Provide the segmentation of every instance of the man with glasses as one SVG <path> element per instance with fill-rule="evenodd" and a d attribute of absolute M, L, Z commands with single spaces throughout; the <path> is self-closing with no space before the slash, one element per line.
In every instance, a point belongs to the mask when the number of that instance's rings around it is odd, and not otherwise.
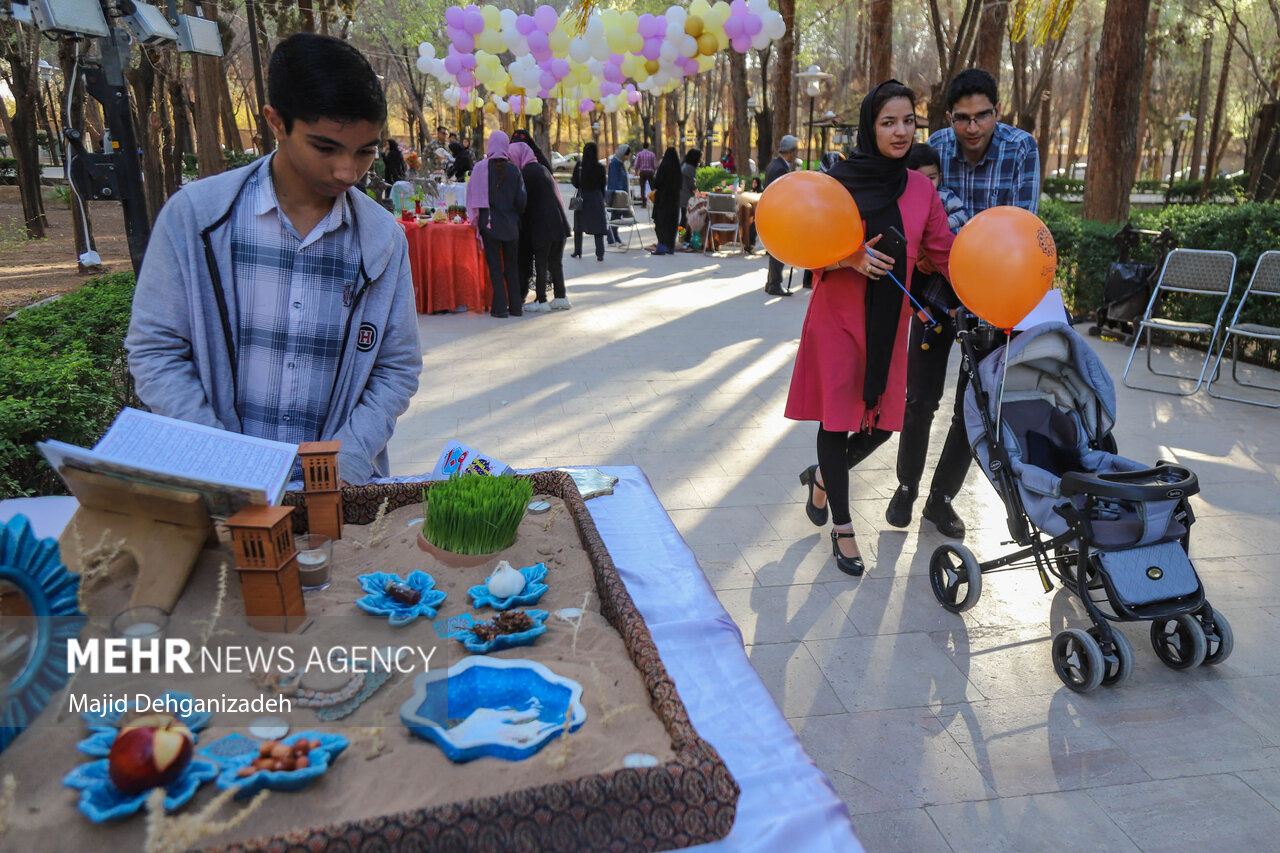
<path fill-rule="evenodd" d="M 941 158 L 941 184 L 957 194 L 970 218 L 992 206 L 1013 205 L 1038 213 L 1040 173 L 1037 143 L 1032 135 L 999 121 L 1000 105 L 994 78 L 982 69 L 967 69 L 952 79 L 946 94 L 948 127 L 934 133 L 928 141 Z M 909 525 L 927 454 L 931 424 L 946 384 L 946 369 L 956 330 L 951 310 L 960 304 L 951 291 L 942 299 L 949 304 L 931 306 L 930 312 L 942 327 L 940 334 L 928 329 L 930 347 L 921 349 L 926 330 L 922 323 L 913 323 L 908 363 L 907 400 L 897 459 L 898 487 L 886 511 L 886 521 L 897 528 Z M 933 522 L 944 537 L 964 538 L 965 526 L 950 504 L 962 486 L 972 459 L 963 418 L 963 399 L 969 376 L 961 369 L 950 428 L 936 467 L 922 517 Z M 992 286 L 999 286 L 998 262 L 993 264 Z M 979 360 L 990 351 L 978 350 Z"/>

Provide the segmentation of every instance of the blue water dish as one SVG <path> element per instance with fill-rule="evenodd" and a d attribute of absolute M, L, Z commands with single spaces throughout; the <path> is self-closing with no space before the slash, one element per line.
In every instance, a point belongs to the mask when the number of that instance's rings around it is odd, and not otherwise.
<path fill-rule="evenodd" d="M 78 808 L 93 822 L 100 823 L 127 818 L 142 810 L 151 790 L 132 795 L 124 794 L 109 778 L 108 759 L 103 758 L 76 767 L 63 778 L 63 784 L 81 792 Z M 192 798 L 200 786 L 218 775 L 218 766 L 215 762 L 194 755 L 181 775 L 165 787 L 164 804 L 166 811 L 173 811 L 182 806 Z"/>

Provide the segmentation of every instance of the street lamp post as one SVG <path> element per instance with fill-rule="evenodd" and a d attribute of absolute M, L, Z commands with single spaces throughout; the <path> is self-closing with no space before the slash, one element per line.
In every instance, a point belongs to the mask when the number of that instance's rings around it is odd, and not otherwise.
<path fill-rule="evenodd" d="M 808 69 L 795 75 L 800 80 L 806 85 L 806 93 L 809 97 L 809 109 L 806 148 L 807 155 L 811 155 L 812 151 L 813 125 L 813 116 L 815 100 L 821 89 L 821 83 L 833 76 L 828 73 L 824 72 L 816 65 L 811 65 Z"/>
<path fill-rule="evenodd" d="M 1171 197 L 1173 185 L 1176 179 L 1180 144 L 1188 126 L 1195 122 L 1195 118 L 1185 111 L 1174 120 L 1178 123 L 1178 131 L 1173 141 L 1171 162 L 1170 167 L 1169 186 L 1166 192 L 1166 204 Z"/>
<path fill-rule="evenodd" d="M 39 74 L 43 83 L 44 101 L 42 108 L 43 116 L 46 127 L 48 149 L 54 166 L 60 166 L 61 162 L 58 154 L 60 135 L 58 120 L 58 106 L 50 91 L 50 84 L 53 79 L 55 68 L 45 60 L 41 59 L 38 64 Z"/>

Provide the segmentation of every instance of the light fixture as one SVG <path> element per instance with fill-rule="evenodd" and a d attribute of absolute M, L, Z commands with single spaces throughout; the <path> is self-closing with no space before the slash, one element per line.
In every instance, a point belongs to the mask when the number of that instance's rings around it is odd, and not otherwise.
<path fill-rule="evenodd" d="M 51 82 L 54 74 L 54 69 L 52 65 L 42 58 L 38 63 L 39 73 L 44 83 L 48 84 Z"/>

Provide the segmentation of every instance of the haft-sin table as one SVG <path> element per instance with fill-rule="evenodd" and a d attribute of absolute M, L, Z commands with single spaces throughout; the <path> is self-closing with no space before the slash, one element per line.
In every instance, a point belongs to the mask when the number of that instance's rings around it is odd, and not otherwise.
<path fill-rule="evenodd" d="M 492 292 L 486 263 L 473 226 L 467 223 L 422 223 L 400 219 L 408 241 L 417 311 L 421 313 L 449 313 L 461 308 L 469 310 L 487 310 L 491 303 Z"/>

